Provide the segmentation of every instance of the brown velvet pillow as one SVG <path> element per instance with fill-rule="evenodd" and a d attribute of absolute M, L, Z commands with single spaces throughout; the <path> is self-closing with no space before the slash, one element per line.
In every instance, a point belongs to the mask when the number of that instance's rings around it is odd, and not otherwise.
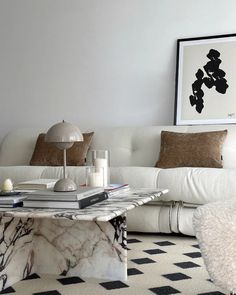
<path fill-rule="evenodd" d="M 161 146 L 159 159 L 156 164 L 156 167 L 164 168 L 185 167 L 203 167 L 222 168 L 222 157 L 221 153 L 223 144 L 227 134 L 227 130 L 218 131 L 197 133 L 180 133 L 165 131 L 161 131 Z"/>
<path fill-rule="evenodd" d="M 45 134 L 41 133 L 38 137 L 32 157 L 29 165 L 42 166 L 63 166 L 63 150 L 58 149 L 55 145 L 56 144 L 45 142 Z M 91 143 L 94 132 L 89 133 L 83 133 L 84 142 L 75 142 L 72 147 L 67 150 L 67 166 L 81 166 L 85 165 L 85 161 L 89 147 Z"/>

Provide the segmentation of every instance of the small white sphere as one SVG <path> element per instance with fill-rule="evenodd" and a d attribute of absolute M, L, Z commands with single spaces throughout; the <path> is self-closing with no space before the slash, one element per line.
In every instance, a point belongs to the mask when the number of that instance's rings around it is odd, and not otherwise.
<path fill-rule="evenodd" d="M 2 184 L 2 191 L 5 192 L 11 192 L 13 189 L 13 183 L 11 179 L 6 179 Z"/>

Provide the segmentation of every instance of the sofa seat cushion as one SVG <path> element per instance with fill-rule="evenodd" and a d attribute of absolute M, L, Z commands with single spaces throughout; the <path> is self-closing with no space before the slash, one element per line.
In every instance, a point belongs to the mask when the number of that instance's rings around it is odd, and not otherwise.
<path fill-rule="evenodd" d="M 156 168 L 148 167 L 110 167 L 111 183 L 128 183 L 132 187 L 141 188 L 145 187 L 150 188 L 156 188 L 158 176 L 160 169 Z M 58 179 L 62 178 L 63 174 L 63 166 L 57 166 L 53 167 L 51 166 L 9 166 L 5 167 L 0 167 L 0 182 L 7 178 L 11 178 L 15 184 L 21 181 L 30 180 L 39 178 Z M 67 175 L 70 179 L 74 180 L 77 185 L 85 183 L 86 166 L 71 166 L 66 168 Z"/>
<path fill-rule="evenodd" d="M 111 183 L 127 183 L 131 186 L 129 187 L 140 188 L 156 188 L 157 186 L 158 175 L 161 169 L 157 168 L 149 167 L 111 167 L 110 171 L 111 179 L 110 178 Z"/>
<path fill-rule="evenodd" d="M 148 167 L 110 167 L 110 179 L 111 183 L 119 183 L 123 184 L 128 183 L 130 187 L 141 188 L 147 187 L 148 188 L 157 188 L 157 182 L 158 176 L 160 169 L 156 168 Z M 72 179 L 77 184 L 84 184 L 86 175 L 86 166 L 74 167 L 67 167 L 67 173 L 68 177 Z M 50 178 L 48 179 L 57 178 L 61 178 L 63 171 L 62 167 L 45 167 L 42 173 L 41 178 Z"/>
<path fill-rule="evenodd" d="M 163 196 L 163 200 L 169 201 L 170 200 L 181 201 L 189 203 L 198 204 L 204 204 L 215 201 L 233 198 L 236 198 L 236 169 L 228 169 L 206 168 L 178 168 L 164 169 L 160 170 L 158 178 L 158 186 L 164 188 L 169 188 L 169 193 Z"/>
<path fill-rule="evenodd" d="M 59 179 L 63 177 L 63 167 L 61 166 L 54 167 L 46 166 L 11 166 L 1 167 L 0 165 L 0 183 L 1 183 L 7 178 L 13 179 L 12 180 L 15 186 L 18 182 L 30 180 L 42 178 L 55 179 Z M 67 173 L 68 177 L 75 181 L 78 185 L 80 184 L 84 184 L 85 182 L 85 175 L 86 167 L 84 166 L 75 166 L 71 167 L 67 167 Z"/>
<path fill-rule="evenodd" d="M 236 169 L 199 168 L 180 168 L 162 169 L 149 167 L 111 167 L 111 183 L 127 183 L 132 187 L 140 188 L 144 187 L 153 188 L 165 188 L 169 189 L 169 193 L 163 196 L 160 200 L 167 201 L 181 201 L 200 205 L 215 201 L 233 198 L 236 198 Z M 62 177 L 63 173 L 63 167 L 33 166 L 9 166 L 7 167 L 0 167 L 0 182 L 7 178 L 11 178 L 16 185 L 17 182 L 40 178 L 53 178 L 58 179 Z M 72 179 L 78 184 L 85 184 L 85 178 L 86 166 L 74 166 L 72 167 L 67 167 L 67 171 L 68 177 Z"/>

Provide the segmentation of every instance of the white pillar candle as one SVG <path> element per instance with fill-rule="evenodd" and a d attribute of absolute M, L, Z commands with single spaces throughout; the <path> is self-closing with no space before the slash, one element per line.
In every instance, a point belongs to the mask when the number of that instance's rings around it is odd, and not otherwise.
<path fill-rule="evenodd" d="M 7 179 L 3 182 L 2 187 L 2 191 L 5 192 L 11 192 L 13 189 L 13 184 L 11 180 L 12 179 Z"/>
<path fill-rule="evenodd" d="M 90 174 L 89 172 L 88 179 L 88 185 L 94 187 L 102 187 L 103 185 L 103 177 L 102 173 L 98 172 L 91 172 Z"/>
<path fill-rule="evenodd" d="M 103 172 L 104 184 L 105 187 L 108 186 L 108 160 L 104 158 L 96 158 L 94 161 L 94 166 L 97 168 L 103 168 Z"/>

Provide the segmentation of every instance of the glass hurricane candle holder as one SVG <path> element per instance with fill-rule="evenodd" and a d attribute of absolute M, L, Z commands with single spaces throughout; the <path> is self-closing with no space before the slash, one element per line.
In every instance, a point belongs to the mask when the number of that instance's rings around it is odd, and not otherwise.
<path fill-rule="evenodd" d="M 104 183 L 104 187 L 108 186 L 110 183 L 110 168 L 109 170 L 110 162 L 110 158 L 109 151 L 107 150 L 93 150 L 92 153 L 92 163 L 94 167 L 99 168 L 103 168 L 103 175 Z"/>
<path fill-rule="evenodd" d="M 104 173 L 103 168 L 97 168 L 93 166 L 88 166 L 90 167 L 86 167 L 86 186 L 97 187 L 104 187 Z"/>

